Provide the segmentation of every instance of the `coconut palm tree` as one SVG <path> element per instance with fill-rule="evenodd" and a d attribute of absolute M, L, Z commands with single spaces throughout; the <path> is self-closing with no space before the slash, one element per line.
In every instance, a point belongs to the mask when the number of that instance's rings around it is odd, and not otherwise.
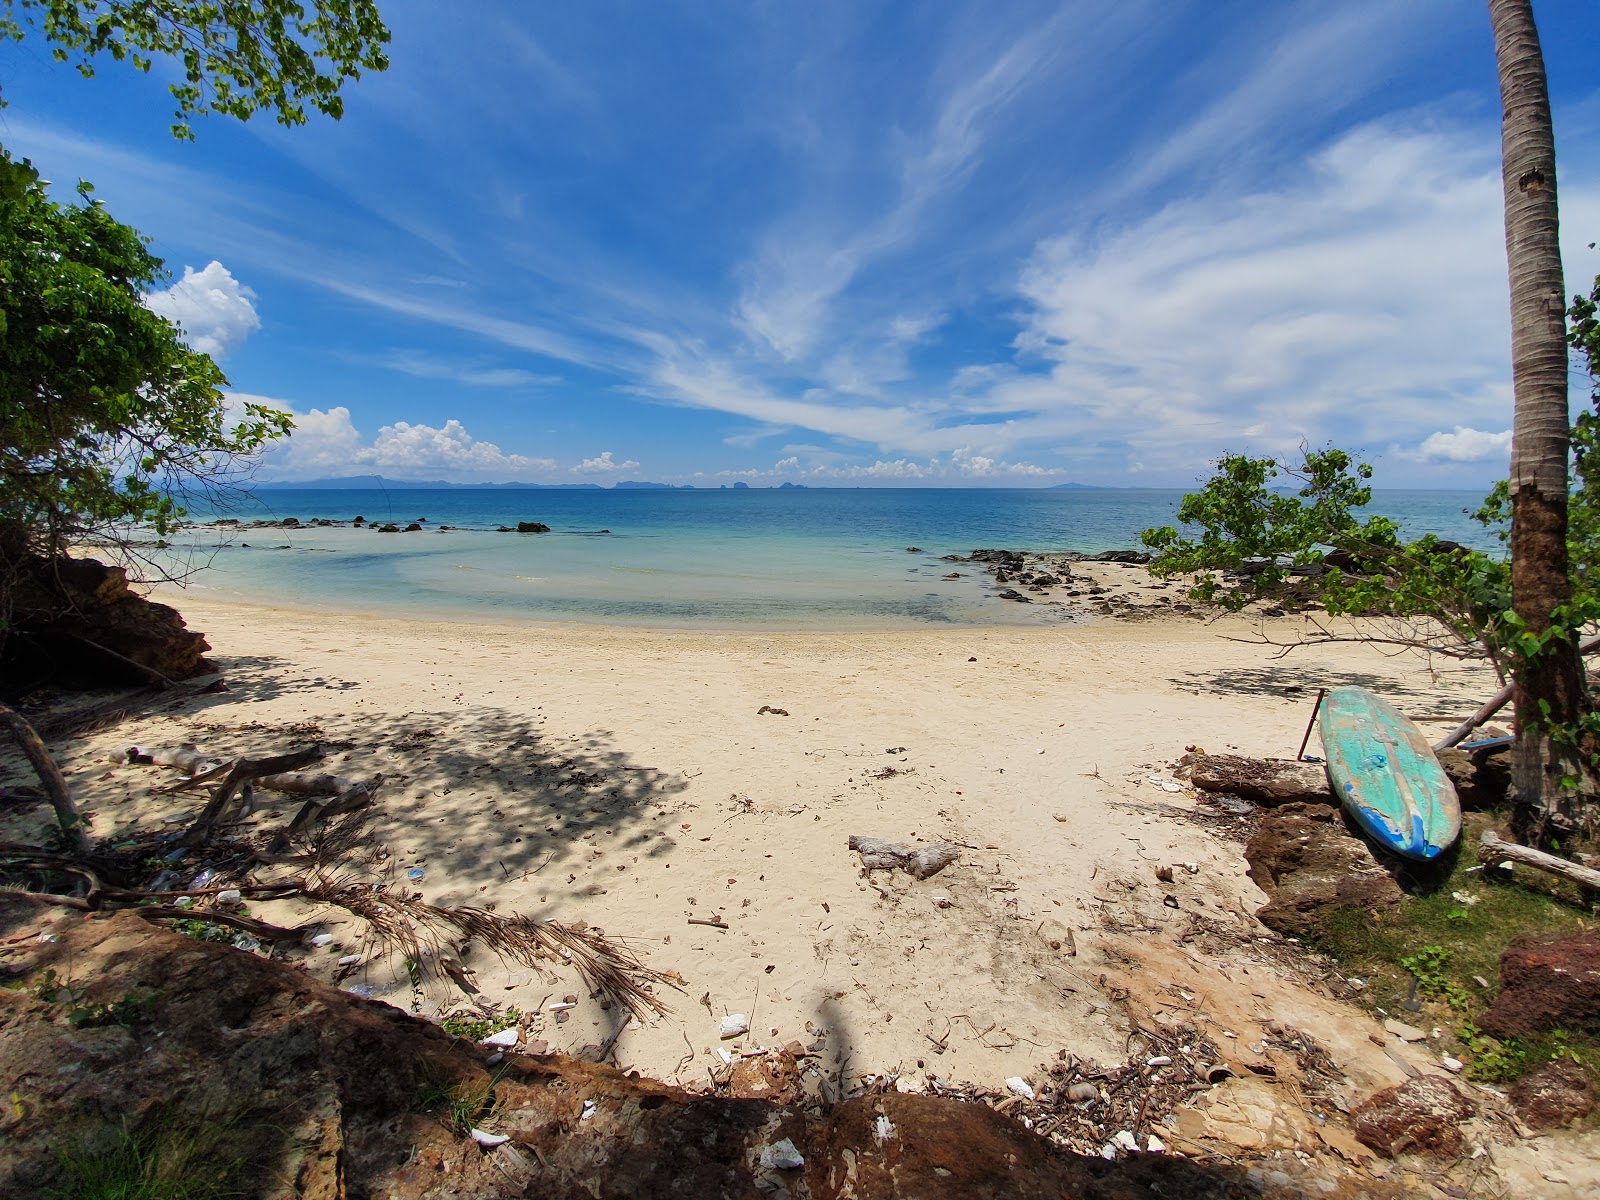
<path fill-rule="evenodd" d="M 1514 414 L 1510 475 L 1513 608 L 1529 634 L 1540 635 L 1558 623 L 1572 596 L 1567 549 L 1569 425 L 1565 296 L 1560 255 L 1554 143 L 1544 62 L 1530 0 L 1489 0 L 1503 109 L 1502 145 L 1506 243 L 1510 289 Z M 1516 741 L 1512 760 L 1517 832 L 1526 841 L 1546 843 L 1569 836 L 1592 814 L 1592 793 L 1578 748 L 1570 739 L 1550 735 L 1552 726 L 1574 730 L 1588 703 L 1575 635 L 1561 635 L 1543 652 L 1523 660 L 1514 673 Z"/>

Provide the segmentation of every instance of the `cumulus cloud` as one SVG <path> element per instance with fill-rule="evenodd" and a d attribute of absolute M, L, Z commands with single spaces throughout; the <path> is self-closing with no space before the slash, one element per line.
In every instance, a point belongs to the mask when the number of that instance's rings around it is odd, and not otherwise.
<path fill-rule="evenodd" d="M 194 350 L 216 357 L 223 357 L 235 350 L 262 324 L 254 305 L 255 293 L 237 281 L 223 264 L 214 260 L 199 272 L 186 265 L 181 279 L 168 289 L 148 294 L 143 302 L 150 310 L 178 325 Z"/>
<path fill-rule="evenodd" d="M 1510 429 L 1497 432 L 1482 431 L 1457 424 L 1452 432 L 1437 431 L 1425 438 L 1415 450 L 1401 452 L 1402 457 L 1419 462 L 1445 462 L 1464 463 L 1497 460 L 1505 463 L 1509 457 L 1512 434 Z"/>
<path fill-rule="evenodd" d="M 598 457 L 585 459 L 571 469 L 573 473 L 598 474 L 637 469 L 641 463 L 630 459 L 620 463 L 613 460 L 613 452 L 608 450 L 602 452 Z"/>
<path fill-rule="evenodd" d="M 291 480 L 375 473 L 404 478 L 439 478 L 463 482 L 498 480 L 529 481 L 554 469 L 555 460 L 505 452 L 496 444 L 474 438 L 460 422 L 451 418 L 440 427 L 402 422 L 382 426 L 370 442 L 354 425 L 347 408 L 341 406 L 294 414 L 295 430 L 286 442 L 267 452 L 263 472 L 265 478 Z M 235 402 L 249 400 L 290 408 L 284 402 L 236 394 L 229 398 Z"/>

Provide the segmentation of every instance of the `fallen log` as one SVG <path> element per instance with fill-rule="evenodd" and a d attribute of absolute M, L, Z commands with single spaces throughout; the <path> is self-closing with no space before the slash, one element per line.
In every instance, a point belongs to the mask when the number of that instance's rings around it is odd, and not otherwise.
<path fill-rule="evenodd" d="M 1595 870 L 1541 851 L 1503 840 L 1492 831 L 1485 831 L 1481 836 L 1478 853 L 1480 860 L 1486 863 L 1513 862 L 1562 877 L 1596 891 L 1600 891 L 1600 871 Z"/>
<path fill-rule="evenodd" d="M 0 724 L 11 733 L 39 777 L 57 818 L 57 822 L 70 848 L 80 854 L 88 854 L 90 847 L 87 826 L 76 805 L 66 781 L 43 742 L 28 722 L 8 706 L 0 704 Z"/>
<path fill-rule="evenodd" d="M 1206 792 L 1231 794 L 1256 804 L 1271 807 L 1297 802 L 1336 804 L 1324 767 L 1318 764 L 1277 760 L 1259 760 L 1241 756 L 1220 754 L 1201 757 L 1191 768 L 1190 783 Z"/>
<path fill-rule="evenodd" d="M 938 872 L 959 858 L 960 848 L 943 843 L 913 844 L 851 834 L 848 840 L 849 849 L 859 852 L 864 869 L 869 872 L 876 869 L 901 869 L 919 879 L 924 879 Z"/>

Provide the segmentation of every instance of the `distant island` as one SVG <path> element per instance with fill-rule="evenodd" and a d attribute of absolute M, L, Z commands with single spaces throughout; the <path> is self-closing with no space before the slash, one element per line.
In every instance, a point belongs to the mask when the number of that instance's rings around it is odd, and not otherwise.
<path fill-rule="evenodd" d="M 608 485 L 589 482 L 577 483 L 493 482 L 464 483 L 439 480 L 415 480 L 389 479 L 376 474 L 308 480 L 281 481 L 277 480 L 257 481 L 253 486 L 263 490 L 542 490 L 828 490 L 788 481 L 758 489 L 744 481 L 712 485 L 674 484 L 660 482 L 627 480 Z M 1128 490 L 1073 482 L 1045 486 L 1041 490 Z M 841 489 L 859 490 L 859 485 L 841 485 Z"/>

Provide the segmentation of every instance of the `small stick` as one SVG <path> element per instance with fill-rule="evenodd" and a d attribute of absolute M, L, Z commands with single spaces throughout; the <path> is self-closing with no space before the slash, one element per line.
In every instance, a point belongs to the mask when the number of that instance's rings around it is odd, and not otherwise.
<path fill-rule="evenodd" d="M 1320 710 L 1320 706 L 1326 693 L 1326 688 L 1319 688 L 1317 697 L 1301 743 L 1297 752 L 1296 761 L 1303 762 L 1305 749 Z"/>
<path fill-rule="evenodd" d="M 714 917 L 709 919 L 695 918 L 688 918 L 687 923 L 691 925 L 699 925 L 713 927 L 725 931 L 729 929 L 728 924 L 718 917 Z"/>
<path fill-rule="evenodd" d="M 65 778 L 44 744 L 30 724 L 20 714 L 0 703 L 0 727 L 9 731 L 34 769 L 44 787 L 60 828 L 70 848 L 78 854 L 87 854 L 91 847 L 86 823 L 77 808 Z"/>

